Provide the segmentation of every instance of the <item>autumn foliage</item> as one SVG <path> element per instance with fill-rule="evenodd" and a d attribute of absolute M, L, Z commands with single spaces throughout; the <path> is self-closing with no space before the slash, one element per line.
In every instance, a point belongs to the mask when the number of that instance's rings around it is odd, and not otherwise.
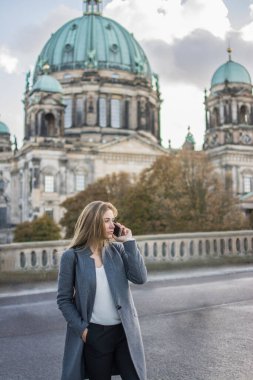
<path fill-rule="evenodd" d="M 207 231 L 235 230 L 249 227 L 239 206 L 239 200 L 232 195 L 230 178 L 222 178 L 213 168 L 204 152 L 181 151 L 174 154 L 159 157 L 151 167 L 145 170 L 138 176 L 134 177 L 127 173 L 113 174 L 105 177 L 90 185 L 76 196 L 67 200 L 63 204 L 67 211 L 60 223 L 66 228 L 66 237 L 71 237 L 75 223 L 85 205 L 94 200 L 110 201 L 118 208 L 120 221 L 131 228 L 135 234 L 150 234 Z"/>

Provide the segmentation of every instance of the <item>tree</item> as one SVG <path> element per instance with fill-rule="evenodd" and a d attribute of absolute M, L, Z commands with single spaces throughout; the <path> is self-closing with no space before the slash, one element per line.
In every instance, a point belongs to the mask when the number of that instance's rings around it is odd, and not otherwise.
<path fill-rule="evenodd" d="M 222 178 L 213 168 L 205 152 L 185 151 L 180 151 L 169 155 L 160 156 L 151 167 L 143 170 L 139 176 L 135 178 L 126 173 L 108 175 L 89 186 L 85 191 L 66 201 L 62 205 L 68 210 L 61 222 L 67 229 L 67 237 L 72 236 L 74 225 L 78 216 L 85 205 L 91 201 L 99 199 L 112 202 L 118 208 L 120 221 L 131 228 L 134 234 L 147 234 L 227 230 L 249 228 L 247 222 L 240 209 L 239 200 L 232 195 L 231 178 Z"/>
<path fill-rule="evenodd" d="M 62 203 L 62 205 L 67 211 L 64 215 L 60 222 L 65 228 L 66 233 L 65 237 L 70 238 L 73 234 L 75 224 L 81 212 L 86 205 L 92 201 L 99 200 L 113 203 L 118 210 L 120 214 L 124 207 L 125 199 L 126 195 L 133 185 L 135 180 L 135 176 L 124 172 L 119 173 L 115 173 L 106 176 L 98 180 L 94 183 L 89 185 L 84 191 L 78 193 L 76 196 L 69 198 Z"/>
<path fill-rule="evenodd" d="M 138 233 L 165 233 L 184 232 L 209 231 L 246 228 L 248 225 L 239 207 L 239 200 L 233 196 L 231 188 L 228 180 L 225 182 L 218 173 L 217 174 L 209 161 L 207 156 L 204 152 L 184 151 L 177 152 L 179 153 L 159 157 L 150 168 L 143 171 L 137 184 L 135 190 L 135 199 L 141 196 L 143 204 L 144 193 L 146 192 L 147 201 L 146 205 L 149 209 L 149 214 L 145 213 L 145 217 L 143 220 L 142 227 L 137 226 Z M 137 209 L 136 204 L 131 210 L 131 203 L 129 203 L 128 214 L 127 219 L 134 214 L 134 210 Z"/>
<path fill-rule="evenodd" d="M 14 242 L 22 242 L 33 241 L 31 240 L 32 234 L 32 226 L 31 222 L 26 221 L 17 225 L 14 232 Z"/>
<path fill-rule="evenodd" d="M 60 228 L 52 219 L 52 218 L 45 214 L 41 217 L 33 221 L 29 222 L 28 221 L 18 224 L 14 232 L 14 241 L 17 242 L 46 241 L 55 240 L 59 240 L 61 237 L 60 232 Z"/>

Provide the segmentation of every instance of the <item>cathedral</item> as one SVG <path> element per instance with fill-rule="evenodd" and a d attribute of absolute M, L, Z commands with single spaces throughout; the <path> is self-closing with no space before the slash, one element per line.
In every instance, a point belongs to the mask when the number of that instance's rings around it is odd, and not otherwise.
<path fill-rule="evenodd" d="M 103 16 L 101 0 L 84 0 L 84 11 L 82 16 L 66 23 L 51 36 L 42 49 L 37 61 L 33 75 L 27 73 L 23 103 L 25 115 L 24 128 L 24 141 L 21 148 L 17 150 L 17 142 L 11 143 L 9 128 L 4 122 L 0 121 L 0 243 L 8 243 L 12 240 L 11 232 L 14 226 L 21 222 L 34 219 L 46 213 L 58 223 L 64 212 L 61 203 L 66 199 L 85 189 L 88 184 L 108 174 L 121 171 L 139 173 L 153 163 L 157 157 L 171 151 L 161 146 L 160 133 L 160 118 L 161 96 L 159 88 L 159 78 L 151 69 L 147 56 L 132 34 L 116 22 Z M 246 212 L 250 212 L 253 207 L 253 100 L 251 78 L 245 67 L 233 61 L 229 50 L 229 60 L 217 69 L 212 78 L 210 92 L 205 94 L 206 130 L 203 148 L 208 154 L 210 159 L 222 174 L 231 174 L 234 193 L 238 195 Z M 194 139 L 189 130 L 185 143 L 186 148 L 191 149 L 194 145 Z"/>
<path fill-rule="evenodd" d="M 160 144 L 160 107 L 161 103 L 158 76 L 152 72 L 147 56 L 132 34 L 116 22 L 103 16 L 101 0 L 85 0 L 83 15 L 66 23 L 52 35 L 43 48 L 37 60 L 33 76 L 28 72 L 26 78 L 25 94 L 23 99 L 25 116 L 23 146 L 18 151 L 16 146 L 11 147 L 9 128 L 2 121 L 0 125 L 0 220 L 1 242 L 9 241 L 8 232 L 10 227 L 24 221 L 30 220 L 47 213 L 58 223 L 65 211 L 60 205 L 66 198 L 74 195 L 99 178 L 112 173 L 121 171 L 138 173 L 152 164 L 157 157 L 168 152 Z"/>

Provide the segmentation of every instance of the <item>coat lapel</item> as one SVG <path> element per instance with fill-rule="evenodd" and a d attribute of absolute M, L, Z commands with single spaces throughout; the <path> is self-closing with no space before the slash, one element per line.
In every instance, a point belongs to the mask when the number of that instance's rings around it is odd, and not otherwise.
<path fill-rule="evenodd" d="M 83 310 L 87 310 L 88 319 L 90 319 L 93 308 L 95 298 L 96 290 L 96 279 L 95 264 L 94 260 L 90 257 L 91 253 L 88 247 L 77 251 L 77 260 L 76 271 L 79 291 L 80 297 L 81 306 Z"/>
<path fill-rule="evenodd" d="M 113 258 L 113 253 L 110 247 L 111 246 L 106 246 L 104 249 L 102 254 L 103 262 L 104 267 L 107 278 L 108 283 L 115 303 L 116 306 L 117 304 L 117 298 L 115 290 L 116 284 L 117 286 L 115 279 L 115 274 Z"/>

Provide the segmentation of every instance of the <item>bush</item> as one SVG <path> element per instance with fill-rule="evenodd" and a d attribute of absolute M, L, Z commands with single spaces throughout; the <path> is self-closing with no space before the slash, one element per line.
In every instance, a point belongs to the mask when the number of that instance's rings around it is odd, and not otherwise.
<path fill-rule="evenodd" d="M 45 214 L 41 217 L 31 222 L 26 221 L 17 225 L 14 234 L 14 242 L 22 242 L 43 241 L 58 240 L 61 238 L 59 226 L 52 220 L 52 218 Z"/>

